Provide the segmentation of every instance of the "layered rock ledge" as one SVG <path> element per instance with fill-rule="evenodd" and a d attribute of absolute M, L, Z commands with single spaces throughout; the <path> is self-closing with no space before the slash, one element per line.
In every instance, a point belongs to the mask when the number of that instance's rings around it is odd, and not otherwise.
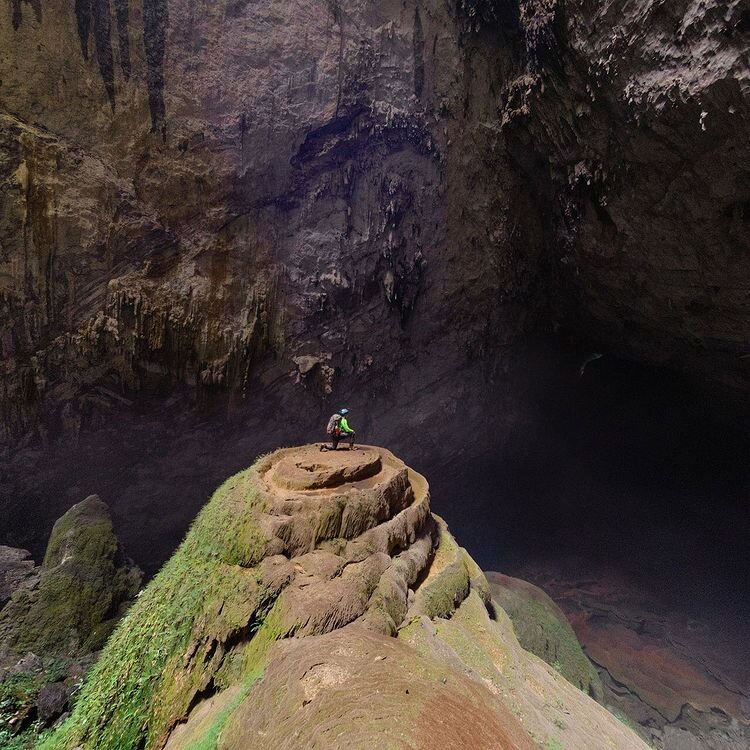
<path fill-rule="evenodd" d="M 153 581 L 114 634 L 88 680 L 72 718 L 41 746 L 44 750 L 104 750 L 293 748 L 532 748 L 536 747 L 645 748 L 637 736 L 538 658 L 520 648 L 507 615 L 491 603 L 488 582 L 469 555 L 455 541 L 442 520 L 430 513 L 428 482 L 386 450 L 366 445 L 352 451 L 322 452 L 315 446 L 279 450 L 224 483 L 201 513 L 180 548 Z"/>

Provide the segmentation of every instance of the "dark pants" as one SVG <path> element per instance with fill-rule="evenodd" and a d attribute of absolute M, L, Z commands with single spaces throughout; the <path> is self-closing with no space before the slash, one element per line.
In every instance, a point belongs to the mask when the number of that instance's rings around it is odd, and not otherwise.
<path fill-rule="evenodd" d="M 330 450 L 337 450 L 338 443 L 343 440 L 346 441 L 348 440 L 350 449 L 354 446 L 355 433 L 342 433 L 337 435 L 333 434 L 329 436 L 331 440 L 331 445 L 327 447 Z"/>

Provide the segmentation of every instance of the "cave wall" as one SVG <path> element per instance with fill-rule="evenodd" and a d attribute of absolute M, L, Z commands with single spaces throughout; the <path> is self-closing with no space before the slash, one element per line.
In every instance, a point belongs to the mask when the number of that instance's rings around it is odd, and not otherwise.
<path fill-rule="evenodd" d="M 566 331 L 615 354 L 673 366 L 711 381 L 742 399 L 747 394 L 750 262 L 747 255 L 748 145 L 747 3 L 559 0 L 406 2 L 322 1 L 81 0 L 69 5 L 12 0 L 0 6 L 0 445 L 0 501 L 8 519 L 1 541 L 31 544 L 62 510 L 93 491 L 103 495 L 124 524 L 149 517 L 125 542 L 135 555 L 149 554 L 158 538 L 174 542 L 214 481 L 261 450 L 315 436 L 330 410 L 346 399 L 368 439 L 386 441 L 416 464 L 504 443 L 534 412 L 526 381 L 537 360 L 525 358 L 518 343 L 531 332 Z"/>
<path fill-rule="evenodd" d="M 506 162 L 496 96 L 514 65 L 508 44 L 483 42 L 452 4 L 300 2 L 174 2 L 78 5 L 68 8 L 21 5 L 0 32 L 3 116 L 2 187 L 2 278 L 0 431 L 6 448 L 2 487 L 11 539 L 47 522 L 93 484 L 126 519 L 162 515 L 174 498 L 182 529 L 206 483 L 275 443 L 314 437 L 341 397 L 360 410 L 357 426 L 372 439 L 398 435 L 411 442 L 426 424 L 462 422 L 457 405 L 491 376 L 488 353 L 512 342 L 532 318 L 544 240 L 534 198 Z M 443 428 L 421 447 L 440 443 Z"/>
<path fill-rule="evenodd" d="M 597 341 L 610 352 L 687 372 L 746 403 L 750 372 L 749 174 L 748 113 L 750 29 L 750 5 L 744 1 L 605 2 L 543 0 L 521 3 L 526 55 L 525 73 L 508 85 L 503 115 L 510 151 L 525 154 L 530 147 L 537 158 L 518 160 L 529 180 L 546 179 L 551 185 L 554 207 L 548 250 L 553 254 L 556 321 Z"/>
<path fill-rule="evenodd" d="M 538 211 L 504 160 L 494 97 L 511 62 L 505 45 L 478 47 L 451 5 L 303 3 L 185 2 L 85 3 L 58 9 L 26 4 L 5 9 L 14 19 L 2 31 L 3 200 L 2 433 L 6 443 L 79 429 L 131 393 L 172 390 L 177 383 L 200 392 L 247 393 L 248 377 L 260 357 L 272 353 L 325 394 L 340 373 L 389 372 L 416 343 L 452 338 L 464 356 L 497 330 L 517 333 L 523 313 L 504 299 L 528 297 L 543 239 L 530 218 Z"/>

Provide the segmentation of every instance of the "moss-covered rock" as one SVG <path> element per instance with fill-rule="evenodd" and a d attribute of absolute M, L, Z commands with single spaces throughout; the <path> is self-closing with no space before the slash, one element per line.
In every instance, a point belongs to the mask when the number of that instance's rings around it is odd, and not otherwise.
<path fill-rule="evenodd" d="M 503 622 L 491 618 L 486 577 L 450 534 L 444 522 L 430 514 L 428 483 L 385 450 L 364 446 L 353 452 L 321 454 L 316 445 L 278 451 L 224 483 L 200 514 L 181 546 L 117 627 L 88 678 L 70 719 L 41 743 L 38 750 L 248 750 L 263 748 L 354 750 L 365 747 L 442 749 L 527 750 L 564 739 L 568 748 L 642 750 L 643 744 L 614 718 L 545 663 L 519 646 L 507 615 L 499 609 Z M 381 460 L 378 473 L 361 479 L 348 472 L 376 452 Z M 313 476 L 308 488 L 299 478 L 304 470 Z M 289 467 L 295 478 L 292 489 L 283 472 Z M 568 705 L 581 712 L 581 717 L 568 715 Z"/>
<path fill-rule="evenodd" d="M 261 559 L 265 542 L 257 529 L 258 492 L 247 470 L 225 481 L 202 511 L 177 552 L 144 591 L 113 634 L 84 687 L 72 718 L 56 733 L 39 746 L 45 750 L 80 747 L 93 750 L 120 750 L 157 746 L 176 722 L 185 715 L 196 697 L 233 668 L 240 674 L 256 665 L 229 664 L 224 657 L 228 641 L 259 630 L 273 601 L 273 594 L 262 583 L 260 569 L 255 565 Z"/>
<path fill-rule="evenodd" d="M 487 586 L 486 581 L 482 584 L 483 574 L 476 564 L 457 543 L 450 533 L 444 520 L 435 514 L 437 540 L 436 549 L 428 574 L 417 590 L 413 603 L 408 613 L 409 618 L 425 615 L 429 617 L 449 617 L 468 594 L 472 585 L 472 577 L 486 592 Z"/>
<path fill-rule="evenodd" d="M 574 685 L 601 701 L 603 694 L 601 681 L 595 669 L 584 653 L 577 638 L 564 613 L 544 591 L 525 581 L 493 572 L 487 574 L 493 601 L 505 611 L 511 619 L 517 637 L 522 647 L 538 656 L 552 666 Z"/>
<path fill-rule="evenodd" d="M 114 622 L 122 613 L 122 607 L 136 595 L 143 575 L 125 556 L 114 532 L 108 507 L 98 496 L 90 496 L 73 507 L 57 521 L 52 530 L 37 586 L 18 588 L 0 614 L 0 652 L 11 654 L 32 651 L 38 655 L 87 653 L 100 649 Z"/>

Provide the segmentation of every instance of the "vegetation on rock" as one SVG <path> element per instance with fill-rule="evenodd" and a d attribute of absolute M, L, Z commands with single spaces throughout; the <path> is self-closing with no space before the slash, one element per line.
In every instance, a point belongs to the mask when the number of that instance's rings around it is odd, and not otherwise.
<path fill-rule="evenodd" d="M 542 590 L 524 581 L 495 573 L 487 573 L 493 599 L 509 616 L 520 644 L 527 650 L 535 654 L 552 666 L 574 685 L 601 702 L 603 695 L 601 681 L 595 669 L 584 653 L 576 636 L 564 613 Z"/>
<path fill-rule="evenodd" d="M 137 593 L 141 582 L 141 572 L 125 559 L 113 528 L 108 506 L 94 495 L 72 507 L 53 527 L 41 571 L 38 587 L 18 589 L 0 614 L 0 642 L 3 651 L 20 654 L 31 651 L 39 655 L 88 653 L 101 647 L 125 604 Z"/>
<path fill-rule="evenodd" d="M 0 747 L 25 748 L 33 746 L 40 731 L 54 722 L 74 700 L 82 677 L 94 661 L 94 653 L 100 649 L 140 587 L 142 574 L 125 556 L 115 534 L 107 505 L 94 495 L 71 508 L 53 527 L 42 566 L 36 569 L 25 551 L 10 551 L 23 554 L 6 554 L 5 581 L 17 583 L 0 613 Z"/>
<path fill-rule="evenodd" d="M 385 450 L 368 447 L 324 455 L 314 446 L 280 450 L 223 483 L 197 518 L 181 546 L 120 623 L 86 682 L 71 718 L 41 743 L 38 750 L 237 750 L 270 746 L 306 750 L 314 741 L 331 750 L 365 747 L 399 748 L 405 746 L 457 748 L 529 750 L 546 742 L 585 740 L 587 748 L 641 749 L 640 741 L 607 712 L 518 645 L 506 616 L 490 612 L 488 584 L 480 569 L 451 536 L 444 522 L 430 513 L 427 482 Z M 582 716 L 564 713 L 560 696 Z M 437 720 L 443 729 L 438 740 L 433 729 Z"/>
<path fill-rule="evenodd" d="M 148 748 L 154 745 L 188 709 L 195 697 L 211 684 L 218 661 L 212 659 L 227 640 L 244 629 L 259 629 L 270 603 L 255 565 L 262 551 L 262 540 L 252 520 L 258 495 L 246 470 L 224 482 L 198 517 L 178 551 L 144 591 L 111 638 L 87 682 L 74 713 L 64 727 L 39 747 L 45 749 L 82 746 L 99 750 L 123 750 L 141 747 L 145 736 Z"/>

